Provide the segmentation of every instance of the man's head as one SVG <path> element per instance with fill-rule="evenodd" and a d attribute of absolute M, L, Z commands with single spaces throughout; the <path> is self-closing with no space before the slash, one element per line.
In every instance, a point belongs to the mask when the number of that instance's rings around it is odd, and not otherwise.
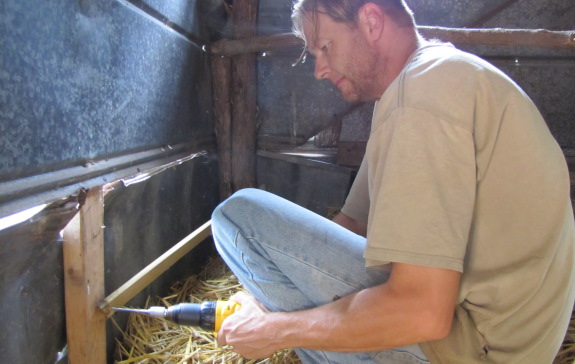
<path fill-rule="evenodd" d="M 368 101 L 378 99 L 403 67 L 408 55 L 413 51 L 417 40 L 413 15 L 402 0 L 298 0 L 294 5 L 292 15 L 294 34 L 304 40 L 307 48 L 316 58 L 316 67 L 315 74 L 318 79 L 328 79 L 338 87 L 347 101 Z"/>
<path fill-rule="evenodd" d="M 306 40 L 303 28 L 304 18 L 309 15 L 313 20 L 318 12 L 324 13 L 329 16 L 335 21 L 352 25 L 356 23 L 358 15 L 358 10 L 365 4 L 369 2 L 377 5 L 384 11 L 395 19 L 397 23 L 412 27 L 415 25 L 413 14 L 403 0 L 302 0 L 298 0 L 294 3 L 292 13 L 293 33 L 302 39 Z"/>

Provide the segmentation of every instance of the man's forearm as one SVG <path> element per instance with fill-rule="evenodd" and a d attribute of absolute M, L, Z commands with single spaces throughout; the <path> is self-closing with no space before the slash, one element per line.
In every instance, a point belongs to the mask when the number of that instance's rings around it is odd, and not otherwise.
<path fill-rule="evenodd" d="M 453 305 L 421 299 L 420 292 L 414 291 L 395 290 L 391 285 L 385 284 L 380 286 L 366 289 L 326 305 L 309 310 L 292 313 L 274 313 L 267 318 L 271 321 L 270 326 L 276 332 L 269 334 L 276 338 L 278 347 L 298 347 L 311 349 L 344 352 L 361 352 L 382 350 L 442 338 L 449 332 L 453 315 Z M 456 274 L 451 278 L 457 280 L 451 283 L 457 285 L 459 278 Z M 455 301 L 452 293 L 449 299 Z"/>

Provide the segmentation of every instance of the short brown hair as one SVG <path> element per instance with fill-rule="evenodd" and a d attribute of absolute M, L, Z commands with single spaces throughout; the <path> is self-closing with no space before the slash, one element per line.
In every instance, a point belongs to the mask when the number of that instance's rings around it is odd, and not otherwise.
<path fill-rule="evenodd" d="M 384 11 L 392 16 L 395 21 L 399 24 L 407 26 L 415 26 L 415 24 L 412 12 L 403 0 L 297 0 L 294 4 L 292 10 L 293 33 L 300 38 L 305 39 L 303 29 L 303 21 L 306 14 L 311 15 L 315 17 L 316 12 L 320 12 L 328 15 L 335 21 L 352 25 L 356 23 L 358 11 L 365 4 L 369 2 L 376 4 Z"/>

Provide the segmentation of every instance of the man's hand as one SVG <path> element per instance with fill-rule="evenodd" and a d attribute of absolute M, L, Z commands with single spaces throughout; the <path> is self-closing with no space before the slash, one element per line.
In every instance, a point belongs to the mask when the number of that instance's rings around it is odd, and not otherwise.
<path fill-rule="evenodd" d="M 282 347 L 274 346 L 273 340 L 274 338 L 269 331 L 271 326 L 266 324 L 265 319 L 270 313 L 264 306 L 253 297 L 243 292 L 237 292 L 229 300 L 237 302 L 241 305 L 241 309 L 225 319 L 218 333 L 217 339 L 219 346 L 230 345 L 233 351 L 248 359 L 256 359 L 269 357 Z"/>
<path fill-rule="evenodd" d="M 218 344 L 232 346 L 234 351 L 248 359 L 256 359 L 268 357 L 277 351 L 286 348 L 299 348 L 343 352 L 363 352 L 383 350 L 443 338 L 450 333 L 458 293 L 461 273 L 450 269 L 432 268 L 392 262 L 391 276 L 386 283 L 361 290 L 330 303 L 307 310 L 292 312 L 269 312 L 254 298 L 244 293 L 234 295 L 231 299 L 241 304 L 242 308 L 224 321 L 218 335 Z"/>

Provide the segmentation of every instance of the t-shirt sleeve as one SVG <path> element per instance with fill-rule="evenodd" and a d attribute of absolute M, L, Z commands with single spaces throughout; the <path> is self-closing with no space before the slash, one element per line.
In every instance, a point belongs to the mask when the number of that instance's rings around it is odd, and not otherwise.
<path fill-rule="evenodd" d="M 463 271 L 463 262 L 470 229 L 475 197 L 476 173 L 473 137 L 470 131 L 424 110 L 412 108 L 399 108 L 372 133 L 367 148 L 371 202 L 365 256 L 368 266 L 396 262 Z"/>
<path fill-rule="evenodd" d="M 368 185 L 367 164 L 365 155 L 353 183 L 344 205 L 341 210 L 346 215 L 356 220 L 367 223 L 369 211 L 369 194 Z"/>

